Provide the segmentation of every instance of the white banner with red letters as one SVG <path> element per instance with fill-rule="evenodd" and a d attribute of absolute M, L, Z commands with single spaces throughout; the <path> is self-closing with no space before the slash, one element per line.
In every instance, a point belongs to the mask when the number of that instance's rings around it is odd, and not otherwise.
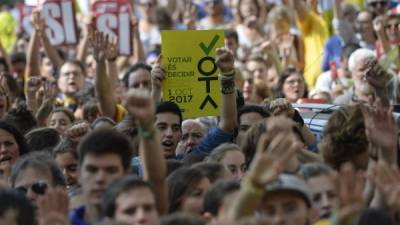
<path fill-rule="evenodd" d="M 93 24 L 96 30 L 118 38 L 119 50 L 120 55 L 132 55 L 132 33 L 131 22 L 132 8 L 128 0 L 97 0 L 92 3 L 91 9 L 93 17 Z"/>

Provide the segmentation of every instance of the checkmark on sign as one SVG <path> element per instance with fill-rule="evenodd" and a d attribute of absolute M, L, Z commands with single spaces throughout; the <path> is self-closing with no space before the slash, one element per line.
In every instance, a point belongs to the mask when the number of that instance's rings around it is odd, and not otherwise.
<path fill-rule="evenodd" d="M 216 35 L 208 45 L 208 48 L 202 41 L 199 45 L 199 46 L 207 56 L 208 56 L 211 51 L 215 46 L 220 37 L 219 35 Z"/>

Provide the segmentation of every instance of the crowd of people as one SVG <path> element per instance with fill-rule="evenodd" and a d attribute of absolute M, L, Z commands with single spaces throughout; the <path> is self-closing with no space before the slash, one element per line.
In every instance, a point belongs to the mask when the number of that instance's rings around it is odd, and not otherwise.
<path fill-rule="evenodd" d="M 131 56 L 118 55 L 118 39 L 93 29 L 91 15 L 77 14 L 79 42 L 76 46 L 52 46 L 46 31 L 46 24 L 39 9 L 34 9 L 30 17 L 33 32 L 30 36 L 23 30 L 13 5 L 2 5 L 0 16 L 0 224 L 15 225 L 124 225 L 343 225 L 370 224 L 389 225 L 400 224 L 400 183 L 398 125 L 392 107 L 400 102 L 400 2 L 387 0 L 160 0 L 138 0 L 130 3 L 134 11 L 131 18 L 133 52 Z M 182 111 L 176 103 L 162 100 L 163 82 L 168 69 L 162 65 L 161 30 L 207 30 L 224 29 L 225 47 L 215 49 L 215 63 L 218 68 L 221 95 L 219 116 L 183 119 Z M 307 102 L 340 105 L 331 114 L 320 137 L 311 132 L 294 103 L 302 104 Z"/>

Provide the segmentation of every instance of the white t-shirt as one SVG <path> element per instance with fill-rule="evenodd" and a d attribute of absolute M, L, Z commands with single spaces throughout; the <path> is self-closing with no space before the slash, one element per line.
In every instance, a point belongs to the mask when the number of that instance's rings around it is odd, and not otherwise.
<path fill-rule="evenodd" d="M 319 91 L 323 91 L 330 92 L 332 88 L 333 82 L 332 76 L 330 71 L 326 71 L 319 76 L 316 83 L 315 90 Z M 340 84 L 345 87 L 347 87 L 351 86 L 352 82 L 352 80 L 348 78 L 344 77 L 340 77 L 339 80 Z"/>

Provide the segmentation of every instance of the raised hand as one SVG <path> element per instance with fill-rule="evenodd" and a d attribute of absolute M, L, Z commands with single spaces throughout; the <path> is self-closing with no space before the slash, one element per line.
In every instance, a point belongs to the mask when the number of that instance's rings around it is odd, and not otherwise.
<path fill-rule="evenodd" d="M 376 33 L 382 32 L 384 27 L 384 18 L 381 16 L 376 17 L 373 21 L 373 27 Z"/>
<path fill-rule="evenodd" d="M 233 53 L 229 50 L 225 48 L 217 48 L 216 51 L 216 57 L 215 62 L 216 64 L 219 68 L 222 74 L 231 73 L 235 72 L 234 71 L 234 58 Z"/>
<path fill-rule="evenodd" d="M 390 167 L 385 161 L 381 160 L 371 169 L 371 173 L 368 174 L 368 177 L 374 184 L 383 195 L 387 208 L 393 210 L 400 211 L 400 172 L 397 166 Z"/>
<path fill-rule="evenodd" d="M 26 83 L 26 90 L 28 95 L 32 95 L 35 96 L 35 95 L 38 91 L 42 85 L 41 78 L 39 77 L 29 77 L 28 81 Z"/>
<path fill-rule="evenodd" d="M 197 13 L 196 5 L 190 0 L 184 0 L 183 3 L 183 22 L 187 30 L 192 30 L 196 29 L 196 25 Z"/>
<path fill-rule="evenodd" d="M 378 97 L 375 107 L 369 107 L 364 105 L 360 105 L 362 112 L 364 116 L 364 122 L 366 130 L 366 135 L 370 143 L 375 146 L 380 148 L 381 152 L 381 156 L 385 157 L 386 160 L 395 160 L 396 156 L 397 148 L 397 138 L 398 132 L 395 120 L 392 114 L 392 109 L 385 108 L 382 102 Z"/>
<path fill-rule="evenodd" d="M 283 117 L 276 117 L 269 120 L 268 125 L 269 126 L 267 132 L 261 136 L 257 146 L 257 151 L 248 171 L 248 175 L 252 182 L 261 187 L 275 180 L 284 171 L 290 160 L 296 153 L 301 150 L 301 145 L 295 138 L 293 134 L 290 134 L 292 127 L 294 123 L 288 119 Z"/>
<path fill-rule="evenodd" d="M 295 114 L 295 110 L 292 105 L 287 99 L 283 98 L 279 98 L 277 99 L 276 99 L 271 102 L 269 107 L 271 112 L 273 116 L 277 116 L 281 115 L 285 116 L 289 118 L 293 118 L 294 114 Z"/>
<path fill-rule="evenodd" d="M 112 36 L 96 31 L 91 31 L 91 33 L 89 36 L 89 42 L 93 48 L 93 53 L 94 57 L 97 62 L 107 60 L 105 59 L 111 60 L 118 56 L 117 39 L 114 37 L 110 37 Z"/>
<path fill-rule="evenodd" d="M 64 134 L 66 137 L 75 142 L 79 142 L 80 139 L 91 131 L 90 125 L 86 122 L 82 122 L 74 125 L 66 130 Z"/>
<path fill-rule="evenodd" d="M 372 85 L 375 89 L 380 90 L 386 90 L 386 87 L 391 78 L 390 76 L 379 63 L 378 60 L 375 59 L 370 61 L 367 65 L 369 69 L 367 70 L 365 74 L 365 78 L 371 86 Z"/>
<path fill-rule="evenodd" d="M 124 105 L 127 110 L 138 122 L 141 127 L 146 129 L 150 129 L 153 127 L 155 111 L 155 105 L 152 97 L 149 91 L 145 89 L 131 89 L 126 93 L 124 101 Z"/>
<path fill-rule="evenodd" d="M 69 203 L 67 192 L 61 188 L 51 189 L 53 188 L 47 188 L 46 193 L 38 198 L 38 219 L 39 225 L 69 225 L 68 213 Z"/>
<path fill-rule="evenodd" d="M 58 89 L 57 84 L 55 81 L 46 80 L 42 83 L 43 93 L 43 102 L 52 103 L 53 103 L 56 98 L 56 97 L 58 93 Z"/>
<path fill-rule="evenodd" d="M 153 88 L 157 88 L 160 89 L 161 87 L 162 82 L 165 78 L 165 74 L 166 72 L 165 68 L 161 65 L 162 57 L 162 55 L 160 55 L 157 59 L 155 63 L 152 68 L 151 72 L 152 82 Z"/>
<path fill-rule="evenodd" d="M 362 175 L 356 172 L 354 168 L 350 163 L 345 163 L 341 168 L 339 176 L 336 179 L 338 184 L 339 192 L 339 207 L 337 211 L 337 215 L 339 224 L 353 224 L 349 222 L 358 217 L 363 208 L 363 195 L 362 195 L 364 188 L 364 179 Z"/>
<path fill-rule="evenodd" d="M 45 23 L 43 18 L 42 17 L 41 18 L 40 11 L 36 10 L 34 10 L 31 15 L 31 16 L 30 20 L 34 28 L 37 32 L 44 32 L 45 28 Z"/>

